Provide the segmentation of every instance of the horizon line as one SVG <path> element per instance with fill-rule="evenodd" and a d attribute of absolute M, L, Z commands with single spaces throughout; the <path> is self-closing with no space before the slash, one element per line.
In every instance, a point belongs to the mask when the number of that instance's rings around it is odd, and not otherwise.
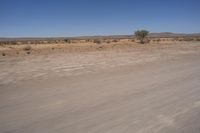
<path fill-rule="evenodd" d="M 15 38 L 71 38 L 86 37 L 102 37 L 117 36 L 131 36 L 135 34 L 107 34 L 105 35 L 101 34 L 97 35 L 99 34 L 95 35 L 80 35 L 64 36 L 6 36 L 8 37 L 4 36 L 0 36 L 1 39 L 6 38 L 4 39 Z M 176 34 L 174 35 L 178 34 L 187 35 L 200 34 L 200 32 L 185 33 L 183 32 L 151 32 L 148 34 Z"/>

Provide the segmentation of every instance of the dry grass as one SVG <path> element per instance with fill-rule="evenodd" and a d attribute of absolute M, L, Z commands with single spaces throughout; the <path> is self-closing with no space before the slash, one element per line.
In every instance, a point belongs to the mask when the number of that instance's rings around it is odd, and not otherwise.
<path fill-rule="evenodd" d="M 26 54 L 47 54 L 57 52 L 69 52 L 67 53 L 76 52 L 82 52 L 93 51 L 104 50 L 117 49 L 115 48 L 121 49 L 132 46 L 139 45 L 136 39 L 121 39 L 105 38 L 101 38 L 99 39 L 88 39 L 76 40 L 72 39 L 58 40 L 50 41 L 46 40 L 40 41 L 26 41 L 26 44 L 22 44 L 25 42 L 16 41 L 16 42 L 11 41 L 11 42 L 4 41 L 6 42 L 0 42 L 0 55 L 5 56 L 28 55 Z M 148 44 L 172 44 L 180 42 L 181 43 L 183 42 L 200 41 L 200 38 L 193 38 L 189 37 L 183 38 L 185 37 L 180 37 L 178 38 L 148 38 Z"/>

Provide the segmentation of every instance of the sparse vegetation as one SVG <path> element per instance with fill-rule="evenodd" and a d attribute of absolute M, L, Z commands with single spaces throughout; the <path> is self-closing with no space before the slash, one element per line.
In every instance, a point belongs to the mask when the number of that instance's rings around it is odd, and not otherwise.
<path fill-rule="evenodd" d="M 97 44 L 101 44 L 101 41 L 99 39 L 95 39 L 93 42 Z"/>
<path fill-rule="evenodd" d="M 160 42 L 162 40 L 159 38 L 155 40 L 158 42 Z"/>
<path fill-rule="evenodd" d="M 68 39 L 63 40 L 67 43 L 71 43 L 71 41 L 72 40 Z"/>
<path fill-rule="evenodd" d="M 108 41 L 107 39 L 106 43 L 110 43 L 109 39 Z"/>
<path fill-rule="evenodd" d="M 43 49 L 48 49 L 49 52 L 54 52 L 60 51 L 62 50 L 71 52 L 76 51 L 80 51 L 80 49 L 85 49 L 89 50 L 94 48 L 93 44 L 100 44 L 96 47 L 95 45 L 95 48 L 99 49 L 103 48 L 99 46 L 105 46 L 105 49 L 114 47 L 119 46 L 121 47 L 124 44 L 146 43 L 151 43 L 158 44 L 160 43 L 165 44 L 172 44 L 178 42 L 195 42 L 200 41 L 200 35 L 198 36 L 194 36 L 190 35 L 186 36 L 170 36 L 170 37 L 162 35 L 162 36 L 158 35 L 158 36 L 151 34 L 152 35 L 147 37 L 146 38 L 147 34 L 139 36 L 141 33 L 139 35 L 140 30 L 139 32 L 136 32 L 138 38 L 129 36 L 115 37 L 117 36 L 111 37 L 94 37 L 88 38 L 90 37 L 84 38 L 63 38 L 54 39 L 56 38 L 50 39 L 52 38 L 43 39 L 39 38 L 38 40 L 34 39 L 33 40 L 29 39 L 28 40 L 24 39 L 20 40 L 9 39 L 5 40 L 0 40 L 0 56 L 21 55 L 22 53 L 22 55 L 26 54 L 26 55 L 34 53 L 34 54 L 38 53 L 42 53 Z M 72 45 L 73 43 L 77 43 L 77 47 L 76 44 Z M 71 49 L 75 49 L 76 50 L 71 50 Z M 34 45 L 34 44 L 38 44 L 36 45 L 38 46 Z M 83 45 L 83 48 L 82 47 L 81 45 Z M 88 42 L 87 44 L 85 43 Z M 106 44 L 108 45 L 103 45 Z"/>
<path fill-rule="evenodd" d="M 184 41 L 194 41 L 194 39 L 192 38 L 184 38 Z"/>
<path fill-rule="evenodd" d="M 115 42 L 115 43 L 119 41 L 116 39 L 115 39 L 111 42 Z"/>
<path fill-rule="evenodd" d="M 98 49 L 102 49 L 103 47 L 104 46 L 99 46 Z"/>
<path fill-rule="evenodd" d="M 134 38 L 133 40 L 132 38 L 131 42 L 135 42 Z"/>
<path fill-rule="evenodd" d="M 86 39 L 85 42 L 90 42 L 90 39 Z"/>
<path fill-rule="evenodd" d="M 26 45 L 23 49 L 23 50 L 28 51 L 32 50 L 32 48 L 29 44 L 27 47 Z"/>
<path fill-rule="evenodd" d="M 139 30 L 134 33 L 136 38 L 141 41 L 139 42 L 143 44 L 146 42 L 144 41 L 146 37 L 149 33 L 149 31 L 145 30 Z"/>

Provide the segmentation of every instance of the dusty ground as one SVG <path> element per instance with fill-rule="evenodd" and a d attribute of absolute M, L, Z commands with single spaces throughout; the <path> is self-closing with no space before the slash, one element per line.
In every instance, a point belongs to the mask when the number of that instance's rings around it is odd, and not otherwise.
<path fill-rule="evenodd" d="M 89 52 L 69 53 L 56 53 L 40 55 L 35 54 L 26 56 L 6 56 L 0 58 L 0 132 L 5 133 L 11 132 L 20 133 L 36 133 L 40 132 L 45 133 L 65 132 L 74 133 L 130 133 L 134 132 L 139 133 L 189 133 L 199 133 L 200 129 L 200 62 L 200 43 L 184 43 L 182 44 L 152 45 L 128 46 L 123 48 L 119 47 L 114 49 Z"/>

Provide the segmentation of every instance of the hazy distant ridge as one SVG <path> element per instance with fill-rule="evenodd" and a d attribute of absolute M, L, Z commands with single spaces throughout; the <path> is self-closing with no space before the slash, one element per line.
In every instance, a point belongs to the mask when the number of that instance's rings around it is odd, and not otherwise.
<path fill-rule="evenodd" d="M 135 35 L 110 35 L 104 36 L 98 35 L 100 36 L 85 36 L 69 37 L 28 37 L 18 38 L 0 37 L 0 41 L 17 41 L 21 40 L 25 41 L 32 40 L 55 40 L 72 39 L 95 39 L 110 38 L 114 38 L 118 39 L 123 38 L 121 39 L 126 38 L 131 38 Z M 200 33 L 187 34 L 183 33 L 175 33 L 167 32 L 164 32 L 160 33 L 151 33 L 150 32 L 149 37 L 200 37 Z"/>

